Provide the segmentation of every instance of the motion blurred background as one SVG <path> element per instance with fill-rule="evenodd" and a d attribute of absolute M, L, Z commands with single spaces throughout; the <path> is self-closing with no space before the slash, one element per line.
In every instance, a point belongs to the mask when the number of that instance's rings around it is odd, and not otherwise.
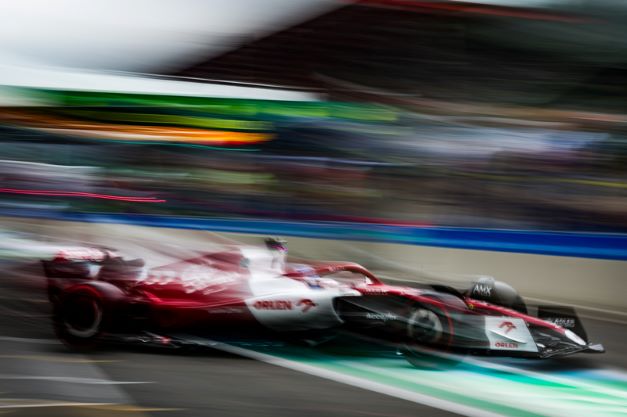
<path fill-rule="evenodd" d="M 21 0 L 0 2 L 0 364 L 0 412 L 18 416 L 116 416 L 120 415 L 219 416 L 477 416 L 619 417 L 627 415 L 625 262 L 627 258 L 627 2 L 620 0 L 104 0 Z M 189 356 L 129 350 L 70 355 L 54 338 L 40 259 L 52 256 L 60 245 L 104 245 L 144 259 L 150 268 L 189 258 L 224 242 L 257 243 L 267 234 L 289 236 L 290 254 L 310 258 L 357 261 L 386 278 L 466 285 L 478 275 L 492 275 L 515 286 L 531 305 L 550 303 L 576 305 L 593 340 L 605 344 L 607 355 L 528 364 L 470 361 L 441 372 L 411 368 L 400 356 L 360 342 L 330 353 L 302 347 L 261 346 L 263 353 L 295 362 L 297 370 L 327 367 L 340 376 L 335 382 L 218 351 Z M 344 384 L 359 375 L 368 391 Z"/>
<path fill-rule="evenodd" d="M 30 0 L 3 5 L 0 20 L 1 139 L 2 212 L 50 216 L 61 213 L 108 213 L 358 222 L 491 228 L 627 232 L 627 114 L 627 8 L 622 1 L 432 1 L 393 0 L 339 1 L 328 0 L 208 1 L 60 1 L 53 6 L 44 1 Z"/>

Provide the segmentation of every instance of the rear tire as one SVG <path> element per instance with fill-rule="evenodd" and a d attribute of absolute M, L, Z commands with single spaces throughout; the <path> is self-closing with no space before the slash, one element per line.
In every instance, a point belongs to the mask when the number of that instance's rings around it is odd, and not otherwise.
<path fill-rule="evenodd" d="M 98 292 L 91 288 L 85 288 L 67 294 L 55 305 L 53 314 L 54 328 L 59 339 L 67 345 L 74 349 L 83 350 L 90 350 L 99 346 L 102 342 L 103 331 L 105 323 L 108 318 L 104 307 L 104 303 L 102 298 Z"/>

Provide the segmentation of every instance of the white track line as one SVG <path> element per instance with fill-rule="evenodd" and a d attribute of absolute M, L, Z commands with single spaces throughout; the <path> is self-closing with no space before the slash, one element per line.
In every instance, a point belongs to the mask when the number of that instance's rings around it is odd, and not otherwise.
<path fill-rule="evenodd" d="M 106 406 L 117 405 L 117 403 L 92 403 L 60 402 L 52 403 L 28 404 L 22 404 L 0 405 L 0 409 L 9 409 L 32 408 L 58 407 L 93 407 Z"/>
<path fill-rule="evenodd" d="M 505 417 L 505 415 L 487 411 L 477 408 L 460 404 L 415 392 L 356 377 L 282 358 L 234 346 L 212 341 L 206 341 L 213 344 L 210 347 L 226 352 L 253 359 L 273 365 L 297 371 L 360 388 L 387 395 L 420 404 L 458 414 L 470 417 Z"/>
<path fill-rule="evenodd" d="M 4 336 L 0 336 L 0 341 L 15 342 L 21 343 L 42 344 L 52 344 L 57 345 L 62 343 L 55 339 L 50 339 L 28 338 L 14 337 Z"/>
<path fill-rule="evenodd" d="M 88 384 L 105 385 L 117 385 L 140 384 L 148 384 L 154 382 L 144 381 L 115 381 L 104 379 L 61 376 L 32 376 L 8 374 L 0 374 L 0 380 L 38 380 L 59 382 L 66 383 Z"/>

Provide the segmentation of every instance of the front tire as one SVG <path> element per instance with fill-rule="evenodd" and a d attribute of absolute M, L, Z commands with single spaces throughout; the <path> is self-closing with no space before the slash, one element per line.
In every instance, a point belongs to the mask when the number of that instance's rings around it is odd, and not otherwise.
<path fill-rule="evenodd" d="M 418 306 L 412 310 L 407 323 L 407 336 L 410 342 L 430 346 L 438 345 L 445 336 L 445 326 L 444 322 L 438 314 L 434 310 L 420 306 Z"/>
<path fill-rule="evenodd" d="M 447 369 L 459 362 L 449 355 L 445 355 L 439 354 L 439 351 L 446 350 L 451 347 L 453 332 L 450 318 L 443 312 L 434 307 L 418 305 L 412 308 L 408 317 L 406 328 L 406 342 L 402 348 L 401 351 L 407 361 L 415 367 L 428 370 L 440 370 Z"/>

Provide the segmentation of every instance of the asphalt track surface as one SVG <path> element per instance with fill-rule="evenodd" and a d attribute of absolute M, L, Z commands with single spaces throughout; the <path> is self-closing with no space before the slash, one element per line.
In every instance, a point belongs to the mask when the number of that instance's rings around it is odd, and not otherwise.
<path fill-rule="evenodd" d="M 392 349 L 363 341 L 348 346 L 340 342 L 317 348 L 280 344 L 252 344 L 243 342 L 185 353 L 158 349 L 116 348 L 85 354 L 70 352 L 55 339 L 50 326 L 49 309 L 39 268 L 27 262 L 3 261 L 0 279 L 0 413 L 15 416 L 118 416 L 126 415 L 203 416 L 389 416 L 424 416 L 433 417 L 463 415 L 490 416 L 627 416 L 627 350 L 626 323 L 583 319 L 592 340 L 603 342 L 609 352 L 603 355 L 581 355 L 559 360 L 530 362 L 502 361 L 470 361 L 448 367 L 435 357 L 436 369 L 414 369 Z"/>

